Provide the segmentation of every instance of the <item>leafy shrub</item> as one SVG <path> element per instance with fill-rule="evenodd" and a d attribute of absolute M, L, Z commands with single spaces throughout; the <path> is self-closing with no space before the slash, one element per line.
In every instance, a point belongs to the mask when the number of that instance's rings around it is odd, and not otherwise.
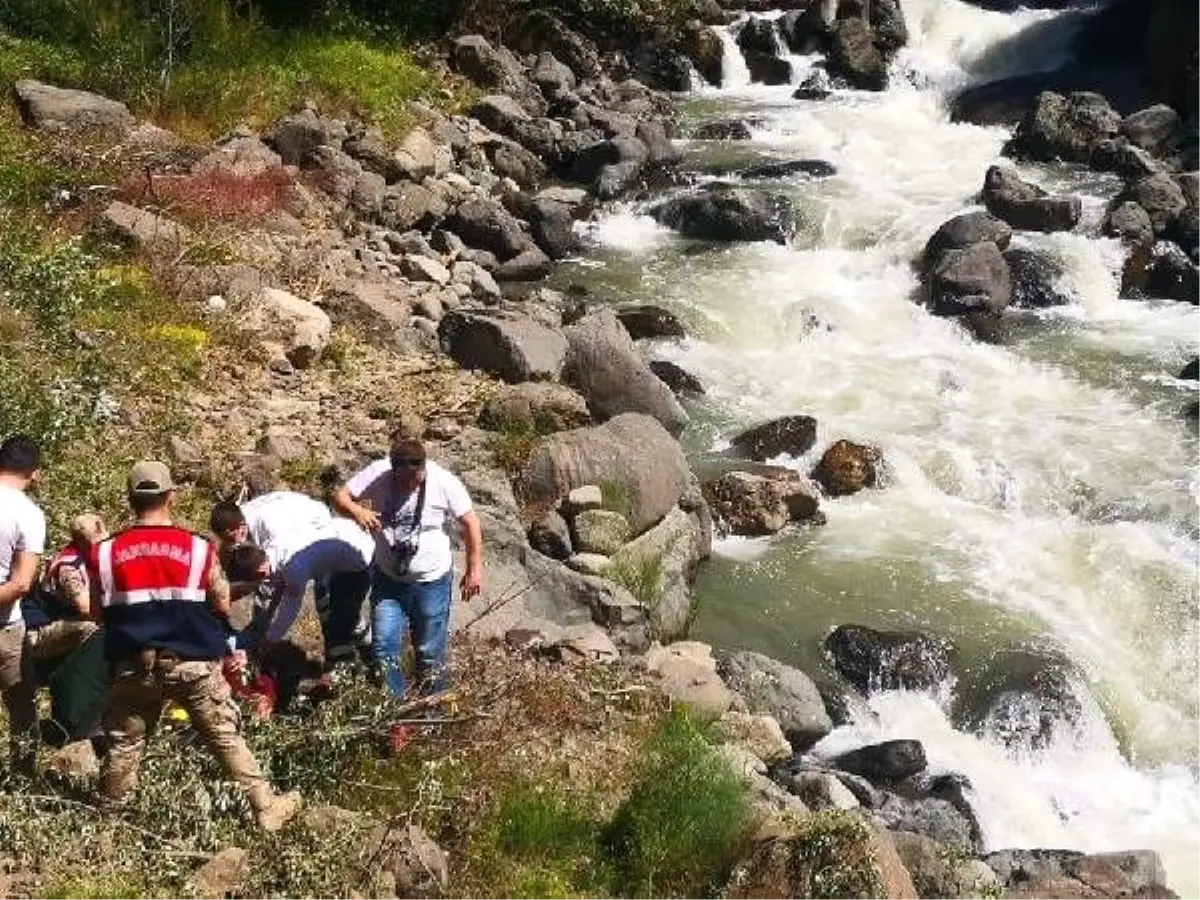
<path fill-rule="evenodd" d="M 646 608 L 653 610 L 660 604 L 662 597 L 663 563 L 662 556 L 655 554 L 643 554 L 635 556 L 619 556 L 614 557 L 604 574 L 607 579 L 623 587 Z"/>
<path fill-rule="evenodd" d="M 741 778 L 707 740 L 686 712 L 678 708 L 667 717 L 648 745 L 643 771 L 626 801 L 619 808 L 605 835 L 605 844 L 617 873 L 618 890 L 625 896 L 708 896 L 723 884 L 742 847 L 749 821 L 749 806 L 746 788 Z"/>

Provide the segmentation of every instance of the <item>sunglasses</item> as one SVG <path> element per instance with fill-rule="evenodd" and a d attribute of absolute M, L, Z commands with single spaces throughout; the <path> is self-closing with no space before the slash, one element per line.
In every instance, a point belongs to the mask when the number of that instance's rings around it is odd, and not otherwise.
<path fill-rule="evenodd" d="M 421 459 L 405 458 L 393 458 L 390 465 L 394 468 L 420 468 L 425 464 L 425 460 Z"/>

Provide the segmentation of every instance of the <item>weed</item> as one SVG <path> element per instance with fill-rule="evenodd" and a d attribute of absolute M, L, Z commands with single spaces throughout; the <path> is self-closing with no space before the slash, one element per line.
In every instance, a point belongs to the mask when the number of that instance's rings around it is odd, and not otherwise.
<path fill-rule="evenodd" d="M 628 518 L 631 508 L 630 490 L 624 482 L 613 479 L 606 479 L 600 482 L 602 501 L 602 508 L 608 510 L 616 512 Z"/>
<path fill-rule="evenodd" d="M 507 423 L 491 436 L 491 449 L 497 463 L 510 477 L 515 478 L 523 471 L 537 445 L 543 436 L 531 424 L 523 422 Z"/>
<path fill-rule="evenodd" d="M 123 898 L 154 897 L 156 893 L 149 891 L 147 885 L 139 879 L 116 873 L 106 873 L 96 876 L 78 875 L 54 881 L 44 889 L 40 896 L 47 898 Z"/>
<path fill-rule="evenodd" d="M 325 461 L 314 453 L 310 453 L 304 456 L 283 461 L 281 466 L 280 475 L 282 479 L 292 490 L 320 494 L 322 490 L 322 476 L 325 470 Z"/>
<path fill-rule="evenodd" d="M 618 888 L 623 896 L 710 896 L 725 881 L 745 842 L 749 820 L 749 804 L 745 782 L 706 740 L 700 729 L 684 710 L 676 709 L 666 718 L 648 745 L 643 770 L 625 802 L 620 806 L 605 835 L 605 845 L 617 873 Z"/>
<path fill-rule="evenodd" d="M 658 607 L 662 601 L 663 579 L 663 560 L 660 554 L 623 555 L 619 554 L 614 556 L 604 574 L 605 578 L 623 587 L 648 610 L 652 611 Z"/>

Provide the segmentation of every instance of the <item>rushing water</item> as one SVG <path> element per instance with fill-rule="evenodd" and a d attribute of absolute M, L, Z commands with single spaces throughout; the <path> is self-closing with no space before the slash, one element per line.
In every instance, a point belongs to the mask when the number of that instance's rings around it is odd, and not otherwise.
<path fill-rule="evenodd" d="M 987 346 L 914 304 L 913 258 L 940 222 L 972 206 L 987 166 L 997 160 L 1008 130 L 949 123 L 944 100 L 964 83 L 1053 65 L 1085 11 L 990 13 L 953 0 L 904 0 L 911 41 L 893 64 L 892 88 L 881 94 L 842 91 L 819 104 L 790 100 L 791 87 L 752 86 L 728 34 L 725 87 L 699 91 L 687 102 L 690 116 L 753 115 L 764 121 L 748 145 L 683 144 L 696 168 L 754 158 L 823 158 L 837 165 L 838 175 L 821 181 L 783 180 L 769 185 L 793 198 L 805 222 L 792 246 L 695 247 L 660 228 L 637 205 L 618 206 L 593 225 L 588 253 L 567 274 L 613 302 L 653 302 L 672 309 L 691 326 L 691 338 L 651 349 L 701 377 L 709 393 L 690 407 L 695 421 L 684 438 L 700 469 L 737 430 L 779 415 L 805 412 L 819 421 L 818 444 L 806 458 L 778 462 L 807 470 L 829 443 L 841 437 L 880 445 L 888 460 L 884 487 L 825 503 L 825 526 L 760 540 L 724 539 L 699 578 L 697 635 L 722 646 L 757 649 L 816 673 L 828 671 L 819 641 L 837 623 L 919 629 L 951 638 L 961 667 L 984 665 L 997 649 L 1034 645 L 1062 650 L 1084 676 L 1088 698 L 1082 720 L 1041 750 L 1012 751 L 991 738 L 953 730 L 945 703 L 925 694 L 897 692 L 871 698 L 877 717 L 838 729 L 816 749 L 823 753 L 891 736 L 922 739 L 934 768 L 968 774 L 988 846 L 1060 846 L 1092 850 L 1147 846 L 1162 852 L 1172 884 L 1185 896 L 1199 896 L 1200 808 L 1197 667 L 1197 444 L 1180 410 L 1195 387 L 1172 377 L 1196 351 L 1199 318 L 1195 306 L 1118 299 L 1119 247 L 1094 235 L 1114 181 L 1087 172 L 1023 166 L 1023 175 L 1085 197 L 1083 233 L 1018 236 L 1017 241 L 1049 251 L 1062 263 L 1073 304 L 1031 316 L 1005 346 Z M 813 61 L 796 57 L 796 82 Z"/>

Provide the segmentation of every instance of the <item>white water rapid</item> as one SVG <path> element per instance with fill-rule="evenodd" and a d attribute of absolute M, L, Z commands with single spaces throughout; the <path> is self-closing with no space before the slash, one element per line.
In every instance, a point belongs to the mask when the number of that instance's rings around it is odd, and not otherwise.
<path fill-rule="evenodd" d="M 997 646 L 1041 644 L 1063 651 L 1083 675 L 1091 698 L 1077 727 L 1061 729 L 1047 748 L 1017 752 L 988 737 L 953 730 L 944 704 L 925 694 L 898 692 L 872 697 L 877 719 L 839 728 L 816 748 L 821 754 L 893 736 L 923 740 L 933 768 L 968 774 L 988 849 L 1042 846 L 1091 850 L 1149 847 L 1162 853 L 1171 884 L 1183 896 L 1200 896 L 1200 805 L 1197 677 L 1197 443 L 1180 410 L 1195 386 L 1173 377 L 1196 352 L 1200 318 L 1194 305 L 1118 299 L 1120 248 L 1094 236 L 1104 204 L 1119 185 L 1093 173 L 1022 165 L 1024 177 L 1085 196 L 1085 222 L 1076 234 L 1019 235 L 1014 242 L 1048 250 L 1063 264 L 1073 303 L 1041 313 L 1003 346 L 987 345 L 915 305 L 912 260 L 941 221 L 969 208 L 1009 131 L 949 122 L 944 103 L 954 90 L 972 81 L 1053 66 L 1083 11 L 989 13 L 955 0 L 903 0 L 911 40 L 893 64 L 891 88 L 881 94 L 840 90 L 822 103 L 791 100 L 791 86 L 753 86 L 728 34 L 725 86 L 699 92 L 688 105 L 693 116 L 734 115 L 761 119 L 750 143 L 684 143 L 694 163 L 821 157 L 838 167 L 831 179 L 775 181 L 804 212 L 805 225 L 791 247 L 755 243 L 695 250 L 628 204 L 610 211 L 590 231 L 591 248 L 571 274 L 602 298 L 665 305 L 690 324 L 692 338 L 652 348 L 700 377 L 707 387 L 684 441 L 698 464 L 739 430 L 785 413 L 812 414 L 819 423 L 817 447 L 803 459 L 778 461 L 807 471 L 827 445 L 840 437 L 881 445 L 889 466 L 883 488 L 824 503 L 826 526 L 770 539 L 722 541 L 698 583 L 699 637 L 721 645 L 756 649 L 808 669 L 824 666 L 818 646 L 827 629 L 842 622 L 945 634 L 965 659 L 982 660 Z"/>

